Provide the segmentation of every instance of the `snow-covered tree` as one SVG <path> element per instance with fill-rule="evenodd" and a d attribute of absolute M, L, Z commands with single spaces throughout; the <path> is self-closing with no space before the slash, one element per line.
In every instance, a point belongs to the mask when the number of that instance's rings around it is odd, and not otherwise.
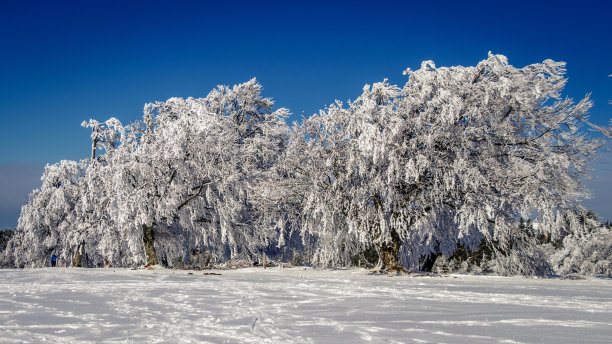
<path fill-rule="evenodd" d="M 150 163 L 140 165 L 145 173 L 166 176 L 165 183 L 157 183 L 165 189 L 150 192 L 161 196 L 151 220 L 144 223 L 149 226 L 154 222 L 168 226 L 177 225 L 182 228 L 187 250 L 204 248 L 227 258 L 242 253 L 252 256 L 260 245 L 265 245 L 278 236 L 274 223 L 267 222 L 258 214 L 268 205 L 259 201 L 262 196 L 261 188 L 265 182 L 285 144 L 287 129 L 284 119 L 288 113 L 283 109 L 272 111 L 273 103 L 270 99 L 260 97 L 261 87 L 254 79 L 232 88 L 221 86 L 202 99 L 187 99 L 173 98 L 164 103 L 152 104 L 147 110 L 151 116 L 155 112 L 153 130 L 154 140 L 144 141 L 135 153 L 145 159 L 153 159 Z M 151 167 L 158 171 L 147 171 Z"/>
<path fill-rule="evenodd" d="M 19 228 L 9 246 L 17 266 L 44 264 L 50 250 L 60 250 L 63 258 L 78 266 L 83 258 L 89 266 L 100 266 L 104 263 L 125 266 L 140 264 L 171 264 L 177 260 L 187 261 L 191 253 L 206 251 L 223 260 L 243 253 L 252 259 L 262 249 L 282 243 L 278 206 L 270 202 L 269 181 L 278 180 L 276 162 L 285 148 L 288 130 L 285 120 L 288 113 L 285 109 L 273 110 L 273 100 L 261 97 L 261 85 L 254 80 L 232 87 L 220 86 L 203 98 L 172 98 L 167 101 L 145 105 L 143 120 L 124 126 L 114 118 L 104 122 L 90 120 L 82 125 L 92 129 L 92 155 L 90 160 L 79 163 L 67 162 L 47 167 L 41 189 L 32 194 L 30 201 L 22 210 Z"/>
<path fill-rule="evenodd" d="M 319 114 L 305 120 L 297 129 L 292 141 L 295 164 L 302 167 L 302 177 L 310 181 L 313 189 L 305 196 L 304 217 L 304 232 L 316 234 L 323 244 L 319 257 L 332 262 L 346 260 L 349 256 L 372 245 L 376 247 L 380 258 L 379 268 L 389 271 L 402 270 L 398 258 L 400 247 L 412 266 L 423 254 L 451 253 L 458 243 L 474 249 L 483 238 L 509 246 L 512 225 L 518 218 L 536 215 L 542 230 L 554 231 L 555 210 L 572 206 L 584 192 L 578 178 L 586 173 L 586 164 L 599 144 L 578 131 L 591 104 L 587 97 L 576 104 L 560 95 L 565 83 L 565 63 L 548 60 L 521 68 L 512 67 L 502 55 L 490 55 L 474 67 L 437 67 L 430 61 L 425 61 L 419 70 L 405 72 L 410 78 L 402 89 L 384 82 L 365 87 L 362 96 L 345 106 L 338 102 Z"/>
<path fill-rule="evenodd" d="M 84 233 L 75 226 L 78 221 L 75 208 L 81 197 L 81 182 L 86 166 L 86 161 L 77 162 L 64 160 L 57 164 L 46 166 L 42 178 L 42 186 L 31 193 L 28 201 L 22 208 L 17 228 L 8 244 L 4 253 L 12 265 L 19 267 L 29 266 L 34 267 L 45 266 L 51 254 L 55 251 L 57 255 L 69 264 L 73 263 L 79 249 Z"/>
<path fill-rule="evenodd" d="M 166 264 L 181 257 L 186 259 L 193 250 L 209 250 L 219 257 L 228 258 L 240 253 L 253 255 L 259 247 L 278 239 L 276 223 L 262 215 L 268 206 L 263 200 L 265 183 L 285 145 L 287 129 L 284 119 L 288 113 L 283 109 L 272 111 L 273 101 L 260 97 L 261 87 L 254 79 L 232 88 L 220 86 L 204 98 L 175 98 L 145 106 L 142 130 L 130 144 L 123 144 L 108 154 L 107 189 L 115 190 L 106 207 L 116 225 L 120 228 L 130 244 L 131 251 L 145 253 L 147 264 L 157 264 L 160 258 Z"/>

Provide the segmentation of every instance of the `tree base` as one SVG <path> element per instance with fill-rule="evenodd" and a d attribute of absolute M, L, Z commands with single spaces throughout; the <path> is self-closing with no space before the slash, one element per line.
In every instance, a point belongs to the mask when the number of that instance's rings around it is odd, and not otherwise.
<path fill-rule="evenodd" d="M 146 265 L 149 266 L 158 265 L 158 261 L 154 246 L 154 240 L 153 225 L 149 226 L 142 224 L 143 234 L 143 242 L 145 250 L 146 260 Z"/>
<path fill-rule="evenodd" d="M 403 274 L 409 274 L 409 272 L 402 267 L 400 265 L 399 267 L 395 267 L 390 269 L 382 268 L 375 268 L 374 270 L 370 270 L 370 274 L 375 275 L 385 275 L 394 274 L 394 273 L 398 275 Z"/>

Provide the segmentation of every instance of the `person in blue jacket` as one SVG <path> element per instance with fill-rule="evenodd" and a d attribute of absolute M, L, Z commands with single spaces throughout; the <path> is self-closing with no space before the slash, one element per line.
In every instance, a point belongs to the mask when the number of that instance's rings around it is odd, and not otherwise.
<path fill-rule="evenodd" d="M 56 266 L 57 260 L 57 256 L 54 254 L 52 254 L 51 259 L 51 266 L 54 267 Z"/>

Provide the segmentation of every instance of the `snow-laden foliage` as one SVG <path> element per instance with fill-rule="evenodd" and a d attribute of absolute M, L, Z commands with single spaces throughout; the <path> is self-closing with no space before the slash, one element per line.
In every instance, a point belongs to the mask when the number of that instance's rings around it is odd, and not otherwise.
<path fill-rule="evenodd" d="M 573 275 L 612 276 L 612 234 L 609 223 L 599 222 L 593 213 L 580 207 L 558 212 L 557 221 L 557 230 L 552 233 L 545 233 L 539 230 L 539 225 L 529 221 L 525 222 L 521 219 L 520 223 L 513 227 L 512 246 L 503 247 L 498 243 L 482 242 L 477 249 L 469 252 L 461 246 L 449 257 L 442 256 L 436 262 L 434 270 L 440 272 L 497 274 L 506 275 L 553 275 L 564 276 Z"/>
<path fill-rule="evenodd" d="M 77 250 L 87 266 L 150 264 L 188 263 L 190 255 L 206 251 L 218 258 L 229 258 L 242 252 L 251 257 L 257 255 L 261 249 L 278 244 L 279 234 L 277 219 L 273 216 L 276 205 L 267 201 L 266 183 L 275 173 L 276 161 L 285 147 L 288 129 L 284 119 L 289 113 L 284 109 L 272 110 L 273 101 L 261 97 L 261 86 L 254 80 L 232 87 L 220 86 L 203 98 L 174 98 L 144 106 L 143 120 L 124 126 L 117 120 L 83 122 L 83 126 L 92 128 L 92 160 L 80 163 L 66 162 L 46 168 L 41 189 L 33 193 L 27 205 L 23 207 L 19 227 L 9 246 L 15 265 L 43 266 L 53 250 L 57 251 L 62 259 L 72 263 Z"/>
<path fill-rule="evenodd" d="M 584 192 L 578 178 L 586 172 L 586 163 L 599 143 L 585 137 L 578 130 L 591 104 L 588 97 L 577 103 L 560 95 L 565 83 L 565 64 L 549 60 L 519 69 L 509 65 L 504 55 L 491 55 L 474 67 L 437 67 L 430 61 L 424 62 L 419 70 L 406 72 L 410 78 L 403 89 L 385 82 L 364 87 L 362 96 L 345 105 L 339 102 L 303 122 L 291 138 L 294 164 L 311 185 L 304 207 L 304 231 L 316 234 L 322 243 L 319 258 L 336 264 L 372 245 L 377 246 L 382 265 L 396 270 L 399 245 L 403 243 L 402 252 L 408 257 L 406 264 L 414 268 L 420 255 L 439 252 L 449 255 L 459 243 L 473 249 L 485 238 L 509 246 L 512 238 L 509 225 L 519 217 L 536 214 L 543 231 L 554 231 L 555 210 L 572 206 Z"/>
<path fill-rule="evenodd" d="M 199 99 L 172 98 L 163 103 L 148 104 L 145 108 L 144 121 L 145 130 L 129 164 L 123 164 L 122 177 L 116 181 L 124 194 L 117 197 L 118 220 L 124 226 L 134 225 L 137 232 L 142 225 L 155 227 L 155 235 L 172 241 L 166 249 L 168 255 L 175 255 L 177 248 L 183 254 L 197 248 L 206 248 L 221 257 L 228 258 L 244 251 L 251 255 L 277 239 L 276 223 L 265 216 L 269 204 L 265 200 L 265 195 L 262 191 L 285 145 L 287 129 L 284 119 L 289 113 L 283 108 L 272 112 L 273 102 L 260 96 L 261 87 L 254 79 L 246 83 L 230 88 L 222 86 L 212 91 L 207 97 Z M 156 240 L 157 245 L 163 245 L 163 240 Z"/>
<path fill-rule="evenodd" d="M 567 235 L 560 239 L 555 245 L 559 249 L 550 251 L 550 260 L 557 275 L 562 275 L 574 274 L 587 275 L 596 275 L 612 277 L 612 231 L 609 226 L 606 226 L 598 221 L 595 217 L 582 209 L 576 211 L 568 211 L 563 213 L 561 219 L 564 223 L 562 225 Z"/>
<path fill-rule="evenodd" d="M 31 266 L 45 266 L 50 255 L 55 251 L 59 257 L 67 259 L 73 255 L 84 235 L 83 229 L 75 226 L 79 221 L 76 208 L 81 196 L 81 181 L 87 163 L 64 160 L 57 164 L 46 166 L 42 178 L 42 186 L 30 194 L 28 202 L 22 208 L 17 228 L 7 245 L 5 253 L 11 264 L 18 267 Z"/>
<path fill-rule="evenodd" d="M 285 109 L 273 110 L 273 100 L 261 97 L 261 86 L 254 80 L 233 87 L 219 86 L 203 98 L 174 98 L 145 105 L 142 120 L 124 126 L 117 119 L 84 121 L 82 125 L 91 129 L 91 160 L 47 166 L 41 187 L 23 208 L 18 227 L 3 256 L 14 266 L 43 266 L 54 251 L 65 264 L 90 266 L 115 265 L 205 265 L 212 261 L 241 257 L 250 261 L 263 252 L 337 267 L 378 257 L 380 270 L 430 269 L 439 254 L 450 258 L 456 249 L 477 252 L 484 242 L 491 260 L 482 269 L 504 274 L 547 274 L 577 265 L 566 257 L 575 257 L 582 262 L 609 259 L 604 247 L 587 245 L 586 236 L 569 235 L 562 209 L 575 209 L 580 198 L 586 195 L 580 181 L 599 143 L 580 131 L 591 103 L 588 97 L 576 103 L 561 95 L 565 82 L 565 63 L 548 60 L 521 68 L 512 67 L 503 55 L 491 55 L 473 67 L 438 67 L 426 60 L 418 71 L 407 70 L 408 81 L 402 88 L 385 81 L 364 86 L 361 96 L 345 104 L 339 101 L 288 129 Z M 551 262 L 546 247 L 539 247 L 539 236 L 566 241 L 569 252 Z M 518 218 L 531 218 L 538 223 L 537 234 L 517 229 Z M 581 267 L 580 271 L 604 271 L 600 268 Z M 568 248 L 578 244 L 580 252 Z"/>

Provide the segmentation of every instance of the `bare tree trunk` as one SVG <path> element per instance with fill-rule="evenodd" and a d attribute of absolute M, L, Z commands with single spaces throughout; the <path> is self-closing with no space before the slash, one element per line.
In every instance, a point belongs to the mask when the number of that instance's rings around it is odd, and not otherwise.
<path fill-rule="evenodd" d="M 85 243 L 84 241 L 78 245 L 77 250 L 74 257 L 72 264 L 73 267 L 82 267 L 82 259 L 84 251 Z"/>
<path fill-rule="evenodd" d="M 403 272 L 407 271 L 400 265 L 399 260 L 399 250 L 402 243 L 400 239 L 398 234 L 393 230 L 391 233 L 391 242 L 383 243 L 378 246 L 377 249 L 379 256 L 379 260 L 376 268 L 375 269 L 376 272 L 384 273 Z"/>
<path fill-rule="evenodd" d="M 96 156 L 96 141 L 94 140 L 92 140 L 91 158 L 91 160 L 94 160 Z"/>
<path fill-rule="evenodd" d="M 96 151 L 98 140 L 98 139 L 97 135 L 95 135 L 98 129 L 97 127 L 92 127 L 92 137 L 91 156 L 91 160 L 94 160 L 96 157 Z"/>
<path fill-rule="evenodd" d="M 154 246 L 154 242 L 153 225 L 149 226 L 142 224 L 143 232 L 143 240 L 147 262 L 146 263 L 147 266 L 157 265 L 158 261 L 155 250 Z"/>

